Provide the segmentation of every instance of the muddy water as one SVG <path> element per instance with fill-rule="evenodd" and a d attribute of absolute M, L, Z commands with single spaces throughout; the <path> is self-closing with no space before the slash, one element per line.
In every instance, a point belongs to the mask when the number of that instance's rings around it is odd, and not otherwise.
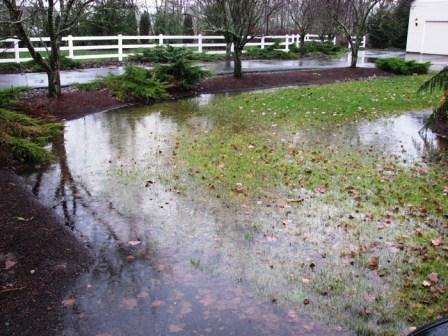
<path fill-rule="evenodd" d="M 304 197 L 306 204 L 299 212 L 282 206 L 272 207 L 261 202 L 236 208 L 221 201 L 211 199 L 193 186 L 180 186 L 178 191 L 173 183 L 173 153 L 178 129 L 186 125 L 197 131 L 207 132 L 213 126 L 207 118 L 195 117 L 192 112 L 218 98 L 204 95 L 197 99 L 97 114 L 66 123 L 64 141 L 54 144 L 53 149 L 58 158 L 57 163 L 45 170 L 31 174 L 26 179 L 35 194 L 46 204 L 54 208 L 96 256 L 96 263 L 90 272 L 79 279 L 74 289 L 67 294 L 65 322 L 65 335 L 245 335 L 351 335 L 336 322 L 343 321 L 366 302 L 366 297 L 351 298 L 354 310 L 337 308 L 342 304 L 335 299 L 314 311 L 302 303 L 316 300 L 311 292 L 299 286 L 317 268 L 316 282 L 331 282 L 347 276 L 330 253 L 351 242 L 326 222 L 340 210 L 306 197 L 301 190 L 290 191 Z M 427 153 L 426 148 L 437 146 L 437 139 L 430 133 L 426 142 L 417 134 L 428 114 L 424 112 L 343 127 L 323 142 L 343 141 L 356 146 L 368 146 L 402 156 L 404 160 L 421 160 Z M 387 296 L 387 287 L 375 279 L 359 278 L 359 274 L 349 274 L 358 279 L 359 285 L 377 296 Z M 383 253 L 389 258 L 396 258 L 396 249 L 390 248 Z M 318 270 L 324 267 L 334 273 L 334 278 Z M 296 140 L 303 142 L 308 134 L 304 130 Z M 293 221 L 300 221 L 301 226 L 291 227 Z M 330 323 L 320 322 L 311 313 Z M 324 244 L 331 236 L 331 247 Z M 255 222 L 258 228 L 249 229 Z M 397 149 L 397 138 L 402 142 Z"/>

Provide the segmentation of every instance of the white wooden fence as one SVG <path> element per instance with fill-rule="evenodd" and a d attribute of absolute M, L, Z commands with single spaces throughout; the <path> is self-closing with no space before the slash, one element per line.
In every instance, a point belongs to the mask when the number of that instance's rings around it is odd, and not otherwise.
<path fill-rule="evenodd" d="M 196 49 L 198 53 L 206 52 L 212 54 L 221 54 L 225 52 L 226 45 L 223 36 L 183 35 L 169 36 L 171 35 L 145 36 L 125 36 L 121 35 L 113 36 L 69 36 L 63 38 L 64 45 L 60 49 L 66 53 L 69 58 L 81 60 L 96 59 L 117 59 L 121 61 L 125 58 L 130 56 L 140 49 L 149 48 L 164 45 L 171 45 L 175 47 L 184 47 Z M 18 39 L 6 39 L 0 41 L 0 63 L 18 63 L 30 61 L 27 48 L 21 47 Z M 259 47 L 263 49 L 268 46 L 272 45 L 277 41 L 281 41 L 280 46 L 285 52 L 289 51 L 292 45 L 299 45 L 299 35 L 295 35 L 262 36 L 253 38 L 247 45 Z M 50 40 L 48 37 L 37 38 L 31 38 L 31 41 L 40 46 L 36 47 L 36 51 L 41 52 L 48 52 L 49 48 L 47 45 Z M 310 41 L 321 42 L 320 36 L 313 34 L 307 34 L 305 40 L 306 42 Z M 366 38 L 364 37 L 361 47 L 365 48 L 366 44 Z M 336 37 L 331 42 L 336 45 Z M 92 44 L 100 41 L 105 44 Z"/>

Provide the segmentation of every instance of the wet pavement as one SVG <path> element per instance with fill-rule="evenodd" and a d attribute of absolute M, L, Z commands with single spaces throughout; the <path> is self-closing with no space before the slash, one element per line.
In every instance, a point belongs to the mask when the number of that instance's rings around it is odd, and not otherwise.
<path fill-rule="evenodd" d="M 281 71 L 300 70 L 323 69 L 348 67 L 350 64 L 350 54 L 341 58 L 306 58 L 299 60 L 251 60 L 243 61 L 243 70 L 246 72 L 258 72 Z M 392 57 L 399 57 L 421 61 L 430 61 L 433 63 L 432 70 L 437 71 L 448 65 L 448 56 L 408 54 L 404 52 L 367 50 L 359 52 L 359 67 L 374 67 L 374 63 L 377 58 Z M 63 86 L 92 82 L 97 77 L 105 76 L 110 73 L 119 74 L 123 72 L 123 67 L 106 67 L 101 68 L 66 71 L 61 72 L 61 81 Z M 18 74 L 0 75 L 0 88 L 7 88 L 13 86 L 27 86 L 33 88 L 39 88 L 46 87 L 47 83 L 46 75 L 41 73 L 26 73 L 24 74 Z M 225 62 L 213 62 L 200 64 L 206 69 L 217 75 L 232 73 L 232 65 Z"/>
<path fill-rule="evenodd" d="M 330 242 L 335 251 L 348 244 L 341 232 L 331 229 L 331 216 L 337 216 L 341 210 L 309 198 L 300 211 L 285 207 L 267 207 L 261 202 L 252 208 L 245 205 L 238 208 L 219 200 L 215 200 L 173 175 L 177 132 L 184 127 L 207 133 L 213 122 L 205 117 L 194 116 L 193 112 L 220 98 L 212 95 L 205 95 L 194 99 L 96 114 L 66 123 L 64 139 L 54 144 L 52 149 L 57 156 L 57 162 L 47 169 L 31 173 L 25 177 L 27 183 L 41 201 L 58 212 L 69 227 L 93 250 L 97 261 L 91 272 L 82 277 L 63 303 L 66 307 L 64 335 L 130 336 L 143 335 L 352 335 L 334 321 L 341 314 L 354 314 L 349 310 L 341 312 L 330 304 L 311 319 L 312 310 L 305 309 L 303 302 L 316 299 L 297 290 L 297 279 L 311 276 L 302 272 L 302 265 L 325 265 L 323 276 L 337 275 L 345 269 L 340 267 L 339 253 L 329 253 L 324 257 L 321 249 Z M 341 127 L 333 135 L 319 137 L 324 144 L 341 142 L 360 148 L 372 148 L 399 156 L 404 160 L 422 160 L 428 149 L 439 146 L 438 138 L 428 133 L 426 139 L 417 134 L 430 112 L 426 111 Z M 371 290 L 372 296 L 387 298 L 391 294 L 387 287 L 379 286 Z M 291 141 L 305 143 L 307 138 L 316 140 L 316 133 L 304 131 Z M 303 223 L 296 228 L 289 226 L 273 227 L 272 222 L 289 221 Z M 396 250 L 385 247 L 383 253 L 385 258 L 397 259 Z M 365 305 L 369 301 L 355 293 L 352 305 Z M 257 234 L 247 229 L 255 222 L 262 226 L 264 234 Z M 360 273 L 358 282 L 367 287 L 371 279 Z M 287 295 L 292 292 L 299 305 L 290 304 Z M 383 302 L 387 313 L 388 301 Z M 191 193 L 183 191 L 193 188 Z"/>

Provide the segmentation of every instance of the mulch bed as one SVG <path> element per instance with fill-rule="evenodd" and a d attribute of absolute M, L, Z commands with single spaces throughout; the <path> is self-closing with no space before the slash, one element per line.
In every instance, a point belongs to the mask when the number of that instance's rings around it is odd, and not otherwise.
<path fill-rule="evenodd" d="M 0 168 L 0 334 L 14 336 L 41 336 L 60 335 L 62 328 L 62 312 L 64 308 L 62 302 L 69 287 L 80 274 L 88 269 L 91 258 L 86 249 L 75 237 L 72 232 L 68 231 L 51 210 L 43 207 L 25 187 L 13 171 Z"/>
<path fill-rule="evenodd" d="M 237 79 L 231 75 L 212 77 L 202 82 L 200 88 L 194 94 L 205 93 L 213 93 L 236 92 L 289 86 L 325 84 L 353 80 L 365 79 L 375 76 L 390 76 L 391 74 L 378 69 L 370 68 L 359 68 L 355 69 L 345 68 L 338 69 L 260 73 L 245 74 L 243 78 Z M 45 91 L 39 90 L 38 94 L 34 94 L 27 98 L 23 99 L 19 107 L 30 115 L 51 117 L 58 119 L 69 120 L 78 118 L 96 112 L 122 107 L 129 105 L 119 101 L 106 90 L 92 91 L 80 91 L 73 89 L 66 89 L 62 96 L 56 100 L 46 97 Z M 171 92 L 173 99 L 185 98 L 193 94 L 173 91 Z"/>
<path fill-rule="evenodd" d="M 121 102 L 111 95 L 108 90 L 89 91 L 69 90 L 63 93 L 59 99 L 52 99 L 47 96 L 45 91 L 40 90 L 38 94 L 31 95 L 31 96 L 22 100 L 19 105 L 18 108 L 33 116 L 46 117 L 52 117 L 61 120 L 69 120 L 78 118 L 86 115 L 105 110 L 127 106 L 128 104 Z"/>
<path fill-rule="evenodd" d="M 391 76 L 390 73 L 374 68 L 358 68 L 354 69 L 348 68 L 336 68 L 338 69 L 299 71 L 292 71 L 265 73 L 257 73 L 245 74 L 241 80 L 230 75 L 214 77 L 207 80 L 202 84 L 202 92 L 208 93 L 234 92 L 251 90 L 272 88 L 286 86 L 296 86 L 325 84 L 353 80 L 363 79 L 375 76 Z"/>

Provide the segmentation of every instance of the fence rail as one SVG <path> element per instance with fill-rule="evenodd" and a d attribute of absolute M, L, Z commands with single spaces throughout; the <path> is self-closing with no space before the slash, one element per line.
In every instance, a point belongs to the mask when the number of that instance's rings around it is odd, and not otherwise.
<path fill-rule="evenodd" d="M 120 61 L 136 53 L 139 49 L 150 48 L 157 46 L 167 45 L 171 45 L 175 47 L 184 47 L 196 49 L 199 53 L 221 54 L 225 53 L 226 44 L 223 36 L 199 35 L 167 35 L 145 36 L 126 36 L 122 35 L 110 36 L 68 36 L 61 38 L 64 43 L 60 50 L 66 53 L 68 58 L 79 60 L 115 58 Z M 0 63 L 17 63 L 26 62 L 32 60 L 28 54 L 28 49 L 20 46 L 20 40 L 12 38 L 8 39 L 0 40 Z M 260 47 L 262 49 L 272 45 L 278 40 L 282 50 L 288 52 L 293 44 L 299 46 L 299 35 L 295 34 L 287 35 L 260 36 L 252 39 L 246 46 Z M 34 49 L 39 52 L 47 52 L 51 49 L 46 45 L 51 40 L 47 37 L 35 37 L 30 40 L 40 45 Z M 323 42 L 319 35 L 309 34 L 305 36 L 305 41 Z M 336 44 L 336 38 L 331 40 L 325 39 L 324 41 Z M 365 48 L 366 44 L 366 38 L 364 37 L 361 47 Z M 89 44 L 93 42 L 107 42 L 107 44 Z M 99 53 L 94 51 L 106 51 L 110 52 Z"/>

